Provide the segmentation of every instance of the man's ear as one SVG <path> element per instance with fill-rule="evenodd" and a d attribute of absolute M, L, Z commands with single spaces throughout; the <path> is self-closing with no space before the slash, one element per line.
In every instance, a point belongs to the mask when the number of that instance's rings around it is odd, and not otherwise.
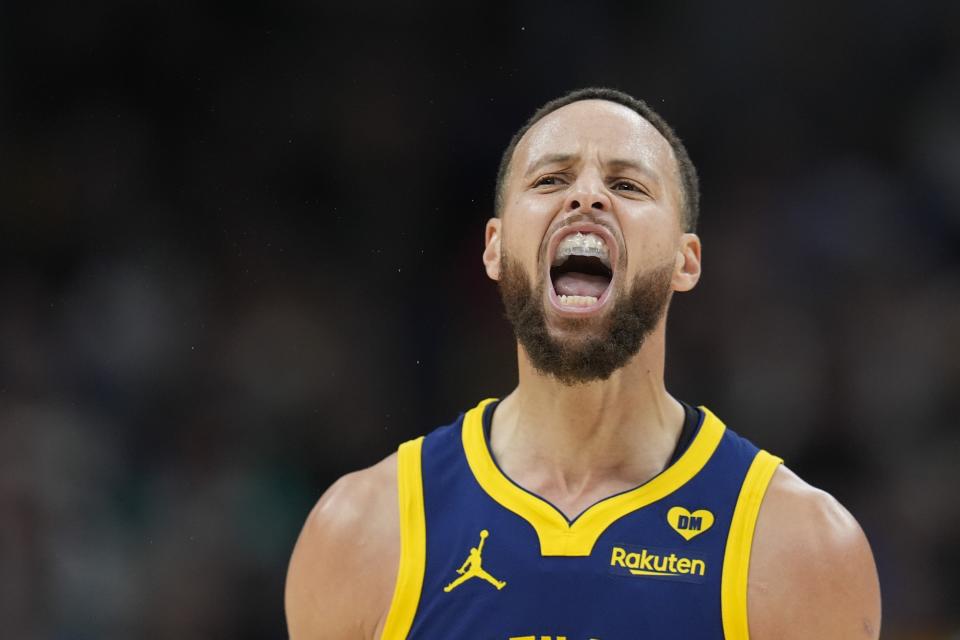
<path fill-rule="evenodd" d="M 500 278 L 501 252 L 501 219 L 495 217 L 488 220 L 485 230 L 485 248 L 483 254 L 483 261 L 487 275 L 491 279 L 498 282 Z"/>
<path fill-rule="evenodd" d="M 672 290 L 680 292 L 689 291 L 695 287 L 701 275 L 701 245 L 699 237 L 693 233 L 684 233 L 681 238 L 676 257 L 676 262 L 672 280 Z"/>

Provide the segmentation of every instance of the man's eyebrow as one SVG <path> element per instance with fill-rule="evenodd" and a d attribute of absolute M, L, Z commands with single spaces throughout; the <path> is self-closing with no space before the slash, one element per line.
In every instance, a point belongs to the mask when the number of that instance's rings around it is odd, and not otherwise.
<path fill-rule="evenodd" d="M 643 162 L 627 159 L 615 159 L 608 162 L 607 164 L 610 169 L 632 169 L 654 180 L 658 180 L 658 174 Z"/>
<path fill-rule="evenodd" d="M 632 169 L 644 175 L 653 180 L 658 180 L 658 174 L 641 161 L 623 158 L 610 160 L 606 163 L 608 168 L 614 170 Z M 564 154 L 557 153 L 553 154 L 548 154 L 532 162 L 525 173 L 526 178 L 543 167 L 553 164 L 567 164 L 580 158 L 575 154 Z"/>
<path fill-rule="evenodd" d="M 565 164 L 577 158 L 578 156 L 571 154 L 548 154 L 532 162 L 527 169 L 524 175 L 528 176 L 544 166 L 557 163 L 558 164 Z"/>

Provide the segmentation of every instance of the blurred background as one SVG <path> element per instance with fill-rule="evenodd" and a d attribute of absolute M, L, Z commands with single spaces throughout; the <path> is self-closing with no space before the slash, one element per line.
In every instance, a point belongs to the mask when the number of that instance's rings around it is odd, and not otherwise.
<path fill-rule="evenodd" d="M 404 440 L 448 422 L 483 397 L 505 395 L 515 382 L 515 353 L 495 289 L 481 270 L 482 228 L 491 211 L 496 164 L 510 136 L 539 104 L 581 85 L 613 85 L 649 101 L 682 135 L 701 174 L 704 276 L 697 290 L 674 301 L 667 382 L 677 397 L 710 407 L 738 431 L 780 455 L 806 479 L 839 497 L 863 524 L 877 556 L 884 595 L 884 638 L 960 638 L 960 224 L 960 4 L 954 2 L 726 3 L 597 4 L 516 2 L 508 5 L 432 3 L 130 3 L 5 3 L 0 12 L 0 634 L 16 639 L 171 638 L 284 639 L 282 590 L 288 556 L 310 507 L 337 476 L 380 460 Z"/>

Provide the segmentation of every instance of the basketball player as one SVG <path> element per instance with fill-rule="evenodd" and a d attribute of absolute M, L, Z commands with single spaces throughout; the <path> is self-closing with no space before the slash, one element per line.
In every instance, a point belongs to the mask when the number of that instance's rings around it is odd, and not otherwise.
<path fill-rule="evenodd" d="M 617 91 L 587 88 L 546 104 L 516 135 L 503 155 L 496 193 L 496 216 L 487 222 L 483 260 L 489 278 L 497 282 L 518 342 L 519 385 L 503 400 L 485 400 L 449 425 L 401 446 L 397 453 L 371 468 L 345 476 L 325 493 L 307 520 L 291 559 L 285 595 L 292 640 L 386 638 L 495 640 L 742 639 L 764 640 L 878 638 L 880 623 L 880 588 L 870 548 L 857 522 L 831 496 L 806 484 L 775 457 L 736 435 L 705 407 L 695 408 L 671 397 L 664 385 L 666 311 L 673 294 L 692 290 L 701 275 L 701 244 L 694 232 L 698 213 L 698 179 L 684 146 L 666 123 L 644 103 Z"/>

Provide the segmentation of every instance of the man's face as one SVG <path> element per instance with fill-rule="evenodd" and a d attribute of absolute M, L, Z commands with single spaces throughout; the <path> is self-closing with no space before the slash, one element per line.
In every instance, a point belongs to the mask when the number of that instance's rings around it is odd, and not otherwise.
<path fill-rule="evenodd" d="M 499 281 L 508 317 L 535 367 L 568 383 L 604 379 L 633 356 L 662 317 L 672 290 L 686 290 L 696 282 L 684 276 L 691 237 L 695 245 L 696 271 L 699 275 L 699 245 L 692 234 L 682 233 L 679 181 L 672 148 L 656 129 L 632 110 L 611 102 L 590 100 L 572 103 L 548 115 L 531 128 L 517 146 L 504 187 L 504 204 L 501 218 L 488 223 L 485 259 L 489 275 Z"/>

